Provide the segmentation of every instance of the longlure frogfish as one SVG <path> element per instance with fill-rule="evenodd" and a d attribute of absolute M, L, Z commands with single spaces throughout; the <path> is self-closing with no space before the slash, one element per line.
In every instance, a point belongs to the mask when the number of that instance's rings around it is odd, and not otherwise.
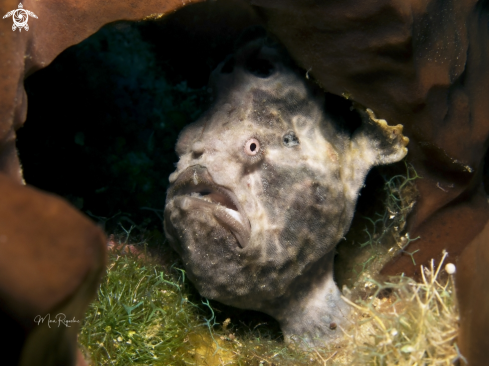
<path fill-rule="evenodd" d="M 239 308 L 262 311 L 278 319 L 287 342 L 298 338 L 310 345 L 319 345 L 339 337 L 341 327 L 348 324 L 350 307 L 342 298 L 333 276 L 334 248 L 349 229 L 360 189 L 369 170 L 374 166 L 397 162 L 406 155 L 408 139 L 402 135 L 402 125 L 390 126 L 383 120 L 377 119 L 371 110 L 358 107 L 362 123 L 352 132 L 329 114 L 325 105 L 325 93 L 307 77 L 305 71 L 298 69 L 280 46 L 261 38 L 250 41 L 230 56 L 213 71 L 210 80 L 214 101 L 209 110 L 182 131 L 176 146 L 179 159 L 175 173 L 171 174 L 164 215 L 164 226 L 169 243 L 181 257 L 189 278 L 202 296 Z"/>

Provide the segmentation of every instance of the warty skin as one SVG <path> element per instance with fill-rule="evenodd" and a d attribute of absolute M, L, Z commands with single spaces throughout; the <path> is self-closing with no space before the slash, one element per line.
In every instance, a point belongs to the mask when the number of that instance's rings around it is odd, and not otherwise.
<path fill-rule="evenodd" d="M 180 135 L 176 148 L 179 159 L 176 171 L 170 176 L 164 223 L 169 242 L 182 258 L 189 277 L 202 295 L 232 306 L 268 313 L 279 321 L 287 342 L 296 338 L 312 345 L 320 345 L 339 336 L 341 327 L 348 323 L 349 307 L 342 299 L 333 277 L 334 248 L 349 229 L 359 191 L 369 170 L 374 166 L 398 161 L 406 155 L 408 139 L 402 136 L 402 126 L 388 126 L 385 121 L 376 119 L 372 111 L 359 109 L 364 123 L 351 134 L 340 123 L 329 116 L 324 105 L 324 93 L 290 62 L 287 55 L 277 45 L 269 45 L 263 38 L 248 43 L 220 65 L 211 76 L 210 86 L 213 90 L 215 103 L 200 119 L 186 128 Z"/>

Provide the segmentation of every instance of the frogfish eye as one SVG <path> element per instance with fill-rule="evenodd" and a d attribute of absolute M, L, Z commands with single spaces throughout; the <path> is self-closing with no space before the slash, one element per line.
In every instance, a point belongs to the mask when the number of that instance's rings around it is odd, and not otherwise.
<path fill-rule="evenodd" d="M 254 138 L 250 138 L 246 143 L 244 149 L 246 154 L 250 156 L 254 156 L 257 155 L 260 150 L 260 144 L 258 140 Z"/>

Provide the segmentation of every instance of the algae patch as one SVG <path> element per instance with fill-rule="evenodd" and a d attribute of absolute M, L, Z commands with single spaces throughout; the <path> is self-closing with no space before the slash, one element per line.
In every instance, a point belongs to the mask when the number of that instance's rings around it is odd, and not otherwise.
<path fill-rule="evenodd" d="M 225 326 L 216 322 L 213 309 L 207 300 L 201 298 L 200 302 L 188 299 L 194 295 L 185 278 L 185 272 L 174 267 L 166 268 L 132 252 L 122 255 L 120 248 L 109 254 L 109 265 L 98 294 L 98 299 L 90 305 L 79 336 L 80 346 L 91 365 L 203 365 L 257 365 L 264 360 L 272 360 L 278 365 L 310 365 L 310 357 L 306 354 L 293 351 L 267 333 L 251 330 L 244 336 L 235 335 L 236 323 L 240 320 L 227 321 Z"/>
<path fill-rule="evenodd" d="M 202 299 L 200 304 L 189 300 L 191 290 L 185 281 L 185 273 L 176 269 L 169 274 L 159 265 L 138 259 L 130 254 L 122 256 L 111 252 L 110 264 L 99 292 L 98 300 L 91 304 L 82 328 L 79 342 L 93 365 L 317 365 L 448 365 L 463 357 L 459 353 L 455 342 L 458 330 L 458 315 L 453 280 L 443 269 L 443 263 L 423 269 L 423 281 L 418 283 L 409 278 L 401 276 L 393 277 L 382 283 L 371 280 L 373 293 L 366 299 L 345 299 L 355 306 L 355 325 L 350 329 L 344 329 L 344 337 L 340 342 L 328 344 L 321 348 L 302 350 L 298 347 L 289 347 L 266 331 L 267 325 L 262 326 L 261 333 L 253 329 L 235 336 L 234 330 L 240 319 L 227 320 L 220 324 L 216 323 L 212 307 Z"/>
<path fill-rule="evenodd" d="M 373 206 L 369 216 L 361 217 L 352 228 L 356 233 L 348 234 L 346 243 L 338 250 L 352 254 L 352 262 L 343 274 L 343 284 L 350 284 L 351 291 L 344 287 L 343 296 L 354 308 L 353 327 L 341 329 L 345 336 L 335 343 L 303 350 L 299 347 L 286 346 L 271 324 L 248 324 L 238 315 L 211 303 L 197 294 L 171 256 L 164 254 L 165 265 L 157 264 L 147 253 L 133 252 L 134 247 L 116 249 L 110 252 L 108 268 L 96 300 L 90 306 L 79 337 L 80 346 L 93 365 L 326 365 L 449 365 L 465 358 L 459 353 L 456 343 L 458 331 L 458 311 L 452 275 L 452 266 L 445 268 L 446 261 L 423 269 L 421 282 L 402 276 L 379 278 L 376 274 L 380 265 L 392 255 L 393 250 L 402 252 L 406 244 L 405 220 L 414 202 L 416 195 L 413 182 L 418 175 L 406 164 L 406 173 L 385 175 L 383 210 Z M 130 229 L 121 242 L 130 242 Z"/>
<path fill-rule="evenodd" d="M 354 302 L 346 299 L 356 310 L 356 321 L 354 327 L 346 335 L 350 342 L 348 347 L 354 352 L 350 364 L 361 365 L 450 365 L 459 360 L 465 360 L 458 350 L 456 343 L 459 318 L 453 280 L 453 276 L 448 274 L 443 267 L 447 256 L 446 252 L 437 267 L 432 260 L 429 268 L 421 266 L 422 282 L 417 282 L 410 278 L 402 276 L 393 277 L 382 283 L 369 279 L 375 290 L 367 299 Z"/>

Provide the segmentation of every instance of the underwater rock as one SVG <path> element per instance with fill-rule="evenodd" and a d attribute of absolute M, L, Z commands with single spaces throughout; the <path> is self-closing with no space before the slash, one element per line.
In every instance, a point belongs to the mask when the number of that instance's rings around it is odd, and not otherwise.
<path fill-rule="evenodd" d="M 2 195 L 0 209 L 0 246 L 2 255 L 0 257 L 0 318 L 4 335 L 0 349 L 3 353 L 2 365 L 73 365 L 77 356 L 77 333 L 89 302 L 93 300 L 102 274 L 105 269 L 105 242 L 103 232 L 61 199 L 29 187 L 24 187 L 0 174 L 0 191 Z M 67 323 L 58 323 L 64 319 L 77 322 Z"/>
<path fill-rule="evenodd" d="M 469 365 L 487 365 L 487 359 L 489 340 L 489 333 L 487 329 L 489 322 L 489 291 L 487 291 L 487 280 L 489 277 L 489 267 L 487 264 L 489 261 L 489 222 L 483 230 L 467 247 L 460 256 L 456 268 L 456 281 L 457 295 L 459 299 L 460 317 L 460 329 L 459 338 L 457 342 L 462 353 L 469 362 Z"/>
<path fill-rule="evenodd" d="M 443 248 L 456 258 L 468 244 L 483 228 L 489 218 L 489 208 L 481 179 L 489 132 L 489 104 L 487 100 L 489 81 L 489 27 L 489 9 L 487 1 L 351 1 L 279 0 L 250 0 L 263 17 L 268 29 L 283 43 L 295 61 L 317 80 L 324 90 L 337 95 L 343 94 L 373 110 L 377 115 L 393 124 L 402 124 L 405 128 L 404 132 L 411 140 L 408 160 L 422 179 L 416 181 L 420 197 L 408 221 L 408 230 L 412 238 L 421 237 L 406 248 L 407 252 L 416 252 L 414 257 L 418 265 L 414 267 L 410 255 L 404 255 L 387 264 L 383 271 L 386 274 L 420 275 L 419 264 L 428 265 L 431 258 L 440 258 Z"/>
<path fill-rule="evenodd" d="M 250 42 L 220 64 L 211 76 L 210 86 L 215 103 L 200 119 L 183 130 L 176 145 L 176 151 L 180 158 L 176 170 L 170 177 L 164 223 L 168 240 L 182 258 L 189 277 L 203 296 L 237 307 L 265 312 L 279 320 L 287 341 L 295 339 L 318 345 L 341 334 L 340 328 L 348 321 L 349 306 L 343 301 L 333 278 L 334 249 L 350 226 L 359 191 L 369 170 L 374 166 L 397 162 L 406 155 L 408 139 L 402 135 L 402 126 L 390 126 L 383 120 L 376 119 L 371 110 L 359 111 L 364 122 L 351 135 L 346 127 L 325 113 L 325 94 L 290 62 L 286 53 L 262 37 Z"/>
<path fill-rule="evenodd" d="M 24 0 L 23 7 L 37 15 L 37 19 L 29 18 L 29 30 L 12 31 L 12 18 L 0 20 L 0 58 L 2 66 L 0 72 L 0 244 L 2 254 L 0 261 L 0 316 L 6 340 L 2 342 L 2 365 L 85 365 L 83 358 L 77 351 L 77 336 L 78 326 L 67 327 L 63 325 L 49 328 L 45 322 L 38 326 L 34 321 L 37 315 L 45 316 L 49 313 L 53 317 L 62 312 L 70 319 L 82 320 L 85 309 L 94 296 L 104 268 L 105 259 L 105 239 L 100 229 L 61 199 L 21 185 L 24 181 L 15 145 L 16 132 L 25 122 L 27 111 L 27 99 L 23 83 L 24 78 L 35 71 L 48 65 L 63 50 L 81 41 L 95 32 L 103 25 L 118 20 L 137 20 L 153 14 L 153 19 L 197 0 L 182 1 L 172 0 L 163 2 L 155 0 L 137 1 L 49 1 L 38 1 Z M 18 7 L 19 0 L 0 1 L 0 13 L 3 15 Z"/>

